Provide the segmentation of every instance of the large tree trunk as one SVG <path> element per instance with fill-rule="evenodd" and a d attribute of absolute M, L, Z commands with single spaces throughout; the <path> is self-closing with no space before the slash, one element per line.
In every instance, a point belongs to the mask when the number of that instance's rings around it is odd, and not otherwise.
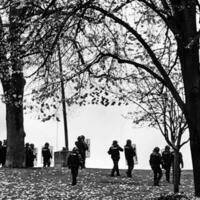
<path fill-rule="evenodd" d="M 175 6 L 175 16 L 176 28 L 172 30 L 177 34 L 178 52 L 180 59 L 181 66 L 183 77 L 186 99 L 186 108 L 185 113 L 189 128 L 191 153 L 192 157 L 193 169 L 194 178 L 195 196 L 200 197 L 200 136 L 200 80 L 199 57 L 199 43 L 197 38 L 196 15 L 196 7 L 194 1 L 188 1 L 176 1 L 179 2 Z"/>
<path fill-rule="evenodd" d="M 24 136 L 25 136 L 23 124 L 23 109 L 22 105 L 18 106 L 18 107 L 14 105 L 10 104 L 7 104 L 6 107 L 6 114 L 7 134 L 7 147 L 6 166 L 9 167 L 20 167 L 18 168 L 24 167 Z"/>
<path fill-rule="evenodd" d="M 23 21 L 21 20 L 19 10 L 17 10 L 18 3 L 14 1 L 10 1 L 9 26 L 9 35 L 8 40 L 9 48 L 4 51 L 9 51 L 10 57 L 8 61 L 5 57 L 4 59 L 7 63 L 5 73 L 6 77 L 3 78 L 2 83 L 4 92 L 6 107 L 6 114 L 7 136 L 7 146 L 6 167 L 24 167 L 24 139 L 25 135 L 24 131 L 23 108 L 23 102 L 24 88 L 25 82 L 23 72 L 23 63 L 21 57 L 21 53 L 22 53 L 20 44 L 22 28 L 23 28 Z"/>
<path fill-rule="evenodd" d="M 3 82 L 3 86 L 5 98 L 6 108 L 6 115 L 7 137 L 7 147 L 6 166 L 9 167 L 24 167 L 24 140 L 25 134 L 24 129 L 23 108 L 23 97 L 25 81 L 22 73 L 16 73 L 14 74 L 13 74 L 11 79 L 12 80 Z"/>

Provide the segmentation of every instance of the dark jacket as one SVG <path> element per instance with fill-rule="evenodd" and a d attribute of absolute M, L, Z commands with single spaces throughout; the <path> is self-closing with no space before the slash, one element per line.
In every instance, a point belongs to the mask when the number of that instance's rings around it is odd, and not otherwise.
<path fill-rule="evenodd" d="M 70 169 L 73 168 L 78 168 L 81 164 L 81 158 L 79 153 L 78 152 L 74 152 L 72 151 L 69 156 L 68 159 L 67 164 Z"/>
<path fill-rule="evenodd" d="M 163 167 L 164 169 L 169 168 L 171 167 L 173 160 L 171 159 L 173 159 L 172 155 L 170 151 L 163 151 L 162 155 Z"/>
<path fill-rule="evenodd" d="M 133 146 L 129 145 L 125 145 L 124 148 L 125 156 L 126 160 L 133 160 L 133 157 L 136 156 L 135 148 Z"/>
<path fill-rule="evenodd" d="M 87 149 L 88 151 L 88 146 L 86 142 L 82 141 L 76 141 L 75 144 L 78 149 L 80 154 L 81 154 L 82 157 L 85 157 L 85 153 Z"/>
<path fill-rule="evenodd" d="M 151 153 L 149 162 L 152 168 L 153 167 L 161 167 L 159 166 L 163 164 L 161 154 L 159 153 L 154 152 L 152 153 Z"/>
<path fill-rule="evenodd" d="M 119 145 L 114 146 L 112 145 L 109 149 L 108 154 L 110 154 L 112 159 L 115 160 L 119 160 L 120 158 L 120 151 L 124 151 L 123 150 Z"/>
<path fill-rule="evenodd" d="M 49 148 L 43 147 L 42 150 L 42 155 L 45 160 L 47 160 L 51 158 L 52 158 L 52 156 Z"/>

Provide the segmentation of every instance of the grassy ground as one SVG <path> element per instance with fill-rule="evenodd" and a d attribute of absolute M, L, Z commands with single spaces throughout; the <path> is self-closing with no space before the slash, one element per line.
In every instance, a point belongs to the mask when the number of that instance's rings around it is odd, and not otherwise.
<path fill-rule="evenodd" d="M 161 183 L 159 187 L 152 186 L 152 172 L 149 170 L 135 170 L 133 174 L 133 178 L 127 178 L 125 175 L 125 170 L 121 170 L 121 177 L 109 177 L 110 170 L 104 169 L 85 169 L 79 171 L 78 182 L 77 186 L 71 186 L 71 177 L 70 172 L 67 168 L 57 169 L 53 168 L 45 169 L 4 169 L 0 168 L 0 200 L 9 200 L 13 199 L 17 200 L 45 200 L 50 199 L 55 200 L 55 199 L 89 200 L 137 200 L 154 199 L 160 195 L 169 193 L 173 191 L 173 185 L 165 181 L 163 176 Z M 192 171 L 183 171 L 181 181 L 180 192 L 184 192 L 191 200 L 193 191 L 192 175 Z"/>

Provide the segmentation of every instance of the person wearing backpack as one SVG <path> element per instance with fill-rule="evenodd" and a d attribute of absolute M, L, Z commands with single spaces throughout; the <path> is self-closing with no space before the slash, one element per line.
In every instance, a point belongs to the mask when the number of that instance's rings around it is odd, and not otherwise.
<path fill-rule="evenodd" d="M 120 176 L 118 164 L 120 157 L 120 151 L 123 151 L 123 149 L 119 146 L 117 141 L 115 140 L 114 140 L 111 147 L 109 148 L 108 153 L 110 156 L 111 154 L 111 158 L 113 161 L 113 168 L 111 172 L 111 176 L 113 177 L 116 171 L 118 177 L 119 176 Z"/>

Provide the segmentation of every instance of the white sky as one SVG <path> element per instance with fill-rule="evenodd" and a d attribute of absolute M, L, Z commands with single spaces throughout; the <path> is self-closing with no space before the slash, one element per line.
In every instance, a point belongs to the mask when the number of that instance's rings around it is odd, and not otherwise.
<path fill-rule="evenodd" d="M 84 107 L 75 107 L 68 112 L 69 145 L 69 148 L 72 149 L 76 140 L 79 135 L 85 135 L 86 138 L 90 138 L 91 142 L 91 157 L 86 160 L 86 167 L 105 168 L 112 168 L 112 162 L 107 152 L 113 140 L 118 140 L 119 145 L 123 147 L 125 144 L 127 139 L 131 139 L 136 144 L 139 163 L 134 167 L 136 168 L 149 169 L 149 156 L 155 146 L 159 146 L 162 150 L 166 144 L 161 134 L 157 130 L 146 127 L 147 128 L 134 128 L 133 124 L 128 120 L 124 119 L 122 116 L 130 107 L 114 107 L 92 106 L 88 106 Z M 54 121 L 45 122 L 41 122 L 25 114 L 25 122 L 26 142 L 34 143 L 39 149 L 39 154 L 41 146 L 46 142 L 49 142 L 54 147 L 54 151 L 61 150 L 64 145 L 63 123 Z M 0 103 L 0 140 L 2 140 L 6 137 L 5 120 L 5 108 L 4 104 Z M 182 150 L 185 165 L 184 169 L 190 169 L 192 168 L 189 145 L 186 145 Z M 121 157 L 119 164 L 120 168 L 126 168 L 124 153 L 121 153 Z M 39 159 L 39 164 L 42 159 Z"/>

